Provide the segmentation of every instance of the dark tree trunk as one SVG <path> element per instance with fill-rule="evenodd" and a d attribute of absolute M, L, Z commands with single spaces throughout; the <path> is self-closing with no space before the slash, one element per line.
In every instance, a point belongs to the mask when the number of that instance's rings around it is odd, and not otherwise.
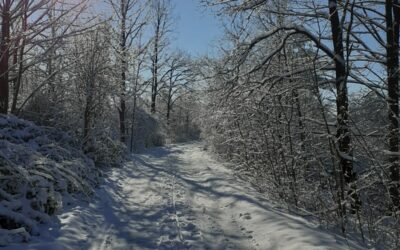
<path fill-rule="evenodd" d="M 152 71 L 153 75 L 152 84 L 151 103 L 151 112 L 154 113 L 156 112 L 156 101 L 158 89 L 158 60 L 159 54 L 158 56 L 159 51 L 159 47 L 158 49 L 159 43 L 159 32 L 160 27 L 158 26 L 160 25 L 158 22 L 156 30 L 156 35 L 154 45 L 154 55 L 152 66 Z"/>
<path fill-rule="evenodd" d="M 170 71 L 169 82 L 168 94 L 167 107 L 167 115 L 166 113 L 167 122 L 169 125 L 170 114 L 172 106 L 172 100 L 173 84 L 174 86 L 173 79 L 173 70 Z"/>
<path fill-rule="evenodd" d="M 170 114 L 171 106 L 170 102 L 172 101 L 169 99 L 168 98 L 167 108 L 167 112 L 166 117 L 168 125 L 169 124 Z"/>
<path fill-rule="evenodd" d="M 133 152 L 134 144 L 134 133 L 136 117 L 137 101 L 138 83 L 139 80 L 138 80 L 140 72 L 140 64 L 138 64 L 135 80 L 134 91 L 134 100 L 132 113 L 131 130 L 130 147 L 130 151 Z"/>
<path fill-rule="evenodd" d="M 12 104 L 11 109 L 11 113 L 16 114 L 17 114 L 17 110 L 16 107 L 18 99 L 18 97 L 21 85 L 23 72 L 23 68 L 24 64 L 23 65 L 24 51 L 26 42 L 25 33 L 27 30 L 27 18 L 28 4 L 28 0 L 24 0 L 23 6 L 24 10 L 23 9 L 22 26 L 22 30 L 23 34 L 21 35 L 22 37 L 22 41 L 21 46 L 19 50 L 19 55 L 18 52 L 18 47 L 17 47 L 16 51 L 16 55 L 18 59 L 19 65 L 17 78 L 15 82 L 13 96 Z M 19 45 L 19 41 L 17 45 L 18 46 Z"/>
<path fill-rule="evenodd" d="M 122 99 L 120 102 L 119 118 L 120 120 L 120 141 L 124 143 L 125 143 L 126 136 L 125 135 L 126 130 L 125 125 L 125 119 L 126 107 L 125 100 Z"/>
<path fill-rule="evenodd" d="M 333 45 L 335 57 L 334 58 L 336 78 L 336 86 L 337 96 L 336 100 L 337 116 L 337 130 L 336 135 L 338 155 L 339 157 L 339 165 L 342 177 L 347 187 L 347 192 L 351 199 L 351 212 L 355 212 L 359 209 L 360 203 L 356 191 L 355 183 L 356 179 L 356 175 L 353 171 L 352 153 L 351 146 L 351 138 L 349 129 L 348 108 L 347 78 L 346 61 L 344 56 L 343 35 L 343 29 L 340 22 L 337 6 L 337 0 L 329 0 L 329 7 L 331 27 Z M 345 211 L 343 207 L 343 212 Z"/>
<path fill-rule="evenodd" d="M 56 68 L 55 69 L 56 48 L 56 44 L 50 44 L 49 52 L 49 56 L 47 61 L 47 65 L 48 83 L 49 88 L 48 89 L 48 96 L 51 102 L 56 102 L 57 96 L 55 96 L 56 92 L 55 86 L 55 82 L 56 78 L 54 73 Z M 55 23 L 56 15 L 55 11 L 56 11 L 55 3 L 52 3 L 50 8 L 48 11 L 48 17 L 50 22 L 51 22 L 50 26 L 51 34 L 51 41 L 52 39 L 53 43 L 57 36 L 56 31 Z"/>
<path fill-rule="evenodd" d="M 136 95 L 134 98 L 134 103 L 132 113 L 131 130 L 130 147 L 130 151 L 133 152 L 134 140 L 134 131 L 135 127 L 136 111 L 137 104 Z"/>
<path fill-rule="evenodd" d="M 83 137 L 83 148 L 86 153 L 89 152 L 90 142 L 90 137 L 91 119 L 91 110 L 92 98 L 89 93 L 89 96 L 87 96 L 85 108 L 84 113 L 84 118 Z"/>
<path fill-rule="evenodd" d="M 158 93 L 158 89 L 159 81 L 158 77 L 160 53 L 161 49 L 160 44 L 162 37 L 163 28 L 163 24 L 165 16 L 164 17 L 165 13 L 163 13 L 163 3 L 160 1 L 157 2 L 156 11 L 156 20 L 155 25 L 154 42 L 153 46 L 152 65 L 152 78 L 151 101 L 151 113 L 155 113 L 156 111 L 156 101 Z"/>
<path fill-rule="evenodd" d="M 399 87 L 399 29 L 400 13 L 399 0 L 386 0 L 386 17 L 387 39 L 387 63 L 388 85 L 388 96 L 389 118 L 389 127 L 388 136 L 389 150 L 391 153 L 389 157 L 390 167 L 390 181 L 389 190 L 394 211 L 400 210 L 399 183 L 400 178 L 399 169 L 399 120 L 398 122 L 399 114 L 399 93 L 398 95 Z"/>
<path fill-rule="evenodd" d="M 126 56 L 126 21 L 127 9 L 126 0 L 121 0 L 121 39 L 120 43 L 121 61 L 121 83 L 120 104 L 119 111 L 120 133 L 120 141 L 124 143 L 125 143 L 126 139 L 125 117 L 126 111 L 125 93 L 126 89 L 126 73 L 127 67 Z"/>
<path fill-rule="evenodd" d="M 0 113 L 7 114 L 8 110 L 9 94 L 9 73 L 8 75 L 9 67 L 9 53 L 10 31 L 10 27 L 11 15 L 10 17 L 11 0 L 5 0 L 3 6 L 2 12 L 1 35 L 0 51 L 1 55 L 0 64 Z"/>

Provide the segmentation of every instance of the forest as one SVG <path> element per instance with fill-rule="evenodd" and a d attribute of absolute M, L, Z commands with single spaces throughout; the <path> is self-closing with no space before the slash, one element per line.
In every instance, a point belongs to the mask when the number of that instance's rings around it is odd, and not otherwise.
<path fill-rule="evenodd" d="M 265 249 L 348 249 L 400 249 L 400 109 L 399 105 L 400 55 L 400 1 L 396 0 L 38 0 L 0 0 L 1 31 L 0 40 L 0 246 L 16 249 L 32 244 L 30 249 Z M 68 246 L 53 235 L 52 242 L 59 245 L 45 245 L 44 230 L 52 225 L 75 225 L 71 220 L 63 220 L 63 213 L 73 211 L 83 201 L 92 206 L 103 191 L 108 194 L 114 206 L 94 211 L 119 218 L 108 222 L 115 231 L 120 226 L 128 233 L 146 231 L 144 207 L 133 207 L 139 199 L 144 204 L 151 199 L 151 211 L 165 212 L 152 222 L 168 226 L 168 230 L 154 229 L 159 240 L 151 246 L 150 231 L 140 242 L 126 235 L 124 246 L 116 244 L 122 235 L 101 229 L 103 239 L 84 240 L 86 246 Z M 212 13 L 222 27 L 218 40 L 211 43 L 212 53 L 195 55 L 176 46 L 177 6 L 187 1 L 193 2 L 200 12 Z M 323 236 L 302 227 L 291 235 L 297 240 L 264 240 L 263 231 L 277 231 L 276 238 L 290 236 L 260 218 L 247 236 L 238 233 L 250 226 L 245 220 L 256 220 L 255 213 L 245 213 L 251 206 L 298 218 L 293 223 L 315 223 L 326 235 L 339 238 L 333 244 L 315 240 Z M 225 198 L 235 199 L 228 208 L 233 221 L 219 225 L 216 214 L 225 206 L 218 204 Z M 210 225 L 190 221 L 202 221 L 200 214 L 207 215 L 225 235 L 219 240 Z M 309 243 L 299 242 L 305 236 L 313 237 Z M 231 229 L 240 240 L 228 238 Z M 116 198 L 118 192 L 127 193 L 127 198 Z M 129 212 L 114 210 L 123 204 Z M 265 200 L 274 209 L 259 205 Z M 234 205 L 243 208 L 243 212 L 234 212 Z M 136 220 L 141 229 L 131 229 Z M 207 175 L 219 176 L 220 183 Z M 245 193 L 244 189 L 254 189 L 255 193 Z M 164 208 L 157 202 L 168 200 Z M 242 225 L 236 230 L 232 228 L 234 223 Z M 63 227 L 59 226 L 59 235 L 64 235 Z M 247 206 L 237 204 L 251 200 Z M 160 193 L 166 188 L 170 194 Z"/>

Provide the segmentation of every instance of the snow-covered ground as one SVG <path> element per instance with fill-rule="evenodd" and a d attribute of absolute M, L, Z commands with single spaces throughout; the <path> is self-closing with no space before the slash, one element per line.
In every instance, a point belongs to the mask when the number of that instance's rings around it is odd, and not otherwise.
<path fill-rule="evenodd" d="M 208 152 L 199 144 L 184 144 L 154 149 L 140 155 L 135 155 L 132 160 L 122 168 L 114 169 L 106 178 L 105 183 L 97 190 L 95 200 L 68 208 L 58 216 L 59 220 L 39 237 L 35 238 L 29 243 L 10 246 L 4 249 L 91 249 L 95 250 L 110 249 L 281 249 L 366 249 L 337 235 L 325 231 L 316 225 L 300 217 L 291 215 L 273 206 L 251 187 L 234 176 L 231 170 L 211 158 Z"/>

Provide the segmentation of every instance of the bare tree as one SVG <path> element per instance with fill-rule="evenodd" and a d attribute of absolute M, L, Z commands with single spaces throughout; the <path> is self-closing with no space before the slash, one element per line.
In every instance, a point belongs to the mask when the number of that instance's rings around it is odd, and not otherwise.
<path fill-rule="evenodd" d="M 115 18 L 118 24 L 119 43 L 117 51 L 119 63 L 120 77 L 119 106 L 118 108 L 119 116 L 120 138 L 121 142 L 126 142 L 126 94 L 127 88 L 128 58 L 129 52 L 133 42 L 138 36 L 146 23 L 144 19 L 143 3 L 139 0 L 110 0 L 109 2 L 113 9 Z"/>
<path fill-rule="evenodd" d="M 63 39 L 77 33 L 77 31 L 72 31 L 73 24 L 81 14 L 87 1 L 82 1 L 78 3 L 68 4 L 52 0 L 46 0 L 34 1 L 30 0 L 16 1 L 10 1 L 6 0 L 1 6 L 4 16 L 2 23 L 2 29 L 4 33 L 4 39 L 2 39 L 3 50 L 2 55 L 2 68 L 3 72 L 1 75 L 2 79 L 0 84 L 4 90 L 0 94 L 3 96 L 4 104 L 3 112 L 7 112 L 9 103 L 8 96 L 9 83 L 13 82 L 12 95 L 11 112 L 17 114 L 29 100 L 43 87 L 50 82 L 46 81 L 42 84 L 39 83 L 36 89 L 32 91 L 19 107 L 17 106 L 20 100 L 21 89 L 22 81 L 27 70 L 45 61 L 50 50 Z M 46 34 L 49 28 L 52 29 L 60 19 L 70 17 L 68 21 L 65 19 L 64 28 L 57 36 L 47 37 Z M 56 5 L 63 6 L 60 10 L 59 15 L 54 16 L 52 11 Z M 52 44 L 48 49 L 44 49 L 48 43 Z"/>
<path fill-rule="evenodd" d="M 320 124 L 324 124 L 328 139 L 324 141 L 326 160 L 320 165 L 324 168 L 315 171 L 326 171 L 327 163 L 333 176 L 332 182 L 335 187 L 331 189 L 344 233 L 347 220 L 346 212 L 348 205 L 352 214 L 360 213 L 361 205 L 356 184 L 358 179 L 353 168 L 354 164 L 352 134 L 350 123 L 347 85 L 350 78 L 354 82 L 357 78 L 353 71 L 353 54 L 352 46 L 355 42 L 353 35 L 355 1 L 337 1 L 333 0 L 323 1 L 294 2 L 259 0 L 251 1 L 206 1 L 209 5 L 218 6 L 233 19 L 233 29 L 241 30 L 236 36 L 238 41 L 231 42 L 234 49 L 226 56 L 228 62 L 217 74 L 225 84 L 227 99 L 232 96 L 245 101 L 235 104 L 236 110 L 232 110 L 236 115 L 230 115 L 235 122 L 229 127 L 238 134 L 238 145 L 243 145 L 243 152 L 238 153 L 236 149 L 231 149 L 235 155 L 243 155 L 242 160 L 249 169 L 257 160 L 256 155 L 251 154 L 264 144 L 271 153 L 269 161 L 271 166 L 278 165 L 283 168 L 273 170 L 274 180 L 281 189 L 283 184 L 289 177 L 289 192 L 283 191 L 279 194 L 280 198 L 293 202 L 297 207 L 299 201 L 297 189 L 301 172 L 294 160 L 296 150 L 293 135 L 300 133 L 300 138 L 305 144 L 304 122 L 292 123 L 295 116 L 300 121 L 304 120 L 302 111 L 302 102 L 313 102 L 318 101 L 321 108 Z M 255 118 L 245 120 L 246 114 L 253 109 L 258 110 L 260 116 L 265 117 L 259 126 L 271 125 L 261 132 L 266 142 L 260 142 L 257 146 L 247 142 L 247 138 L 258 138 L 249 128 L 254 127 Z M 320 92 L 324 84 L 332 94 L 335 105 L 330 111 L 323 107 L 327 104 Z M 294 62 L 299 51 L 304 51 L 309 61 L 303 62 L 302 66 Z M 256 106 L 246 98 L 248 92 L 249 97 L 254 95 Z M 292 44 L 303 42 L 309 45 L 296 47 Z M 313 98 L 308 97 L 311 89 L 313 89 Z M 310 165 L 304 163 L 308 170 Z M 299 91 L 303 95 L 300 100 Z M 331 133 L 336 128 L 336 134 Z M 306 151 L 306 147 L 299 148 Z M 285 196 L 290 192 L 290 197 Z M 235 37 L 234 33 L 230 36 Z"/>
<path fill-rule="evenodd" d="M 194 82 L 193 75 L 192 77 L 191 70 L 190 59 L 181 52 L 176 52 L 167 62 L 167 70 L 165 76 L 165 83 L 161 89 L 166 88 L 166 117 L 168 123 L 173 106 L 176 101 L 185 90 L 189 88 L 189 84 Z"/>
<path fill-rule="evenodd" d="M 151 72 L 152 76 L 151 89 L 151 112 L 154 113 L 156 112 L 156 103 L 160 82 L 160 71 L 163 64 L 162 59 L 162 55 L 165 48 L 167 44 L 167 35 L 170 31 L 171 19 L 170 21 L 171 15 L 170 4 L 169 0 L 152 0 L 151 5 L 152 12 L 154 16 L 154 19 L 152 24 L 154 33 L 152 45 L 153 49 L 150 55 L 151 63 Z"/>
<path fill-rule="evenodd" d="M 85 152 L 89 152 L 93 151 L 95 137 L 97 136 L 94 129 L 97 120 L 101 112 L 104 112 L 103 108 L 107 99 L 106 97 L 111 88 L 108 79 L 111 74 L 110 51 L 111 53 L 110 44 L 108 41 L 109 36 L 106 32 L 104 26 L 100 26 L 95 29 L 87 32 L 74 39 L 73 55 L 75 62 L 73 69 L 74 82 L 78 91 L 78 95 L 81 100 L 83 113 L 82 145 Z"/>
<path fill-rule="evenodd" d="M 135 73 L 133 77 L 133 87 L 131 95 L 132 95 L 133 101 L 131 120 L 130 135 L 131 133 L 130 142 L 130 151 L 133 152 L 134 146 L 134 134 L 137 117 L 138 101 L 141 95 L 146 91 L 147 83 L 141 81 L 141 72 L 144 67 L 146 57 L 147 47 L 148 44 L 144 45 L 141 43 L 141 39 L 139 39 L 137 48 L 133 56 L 136 62 L 134 65 Z"/>

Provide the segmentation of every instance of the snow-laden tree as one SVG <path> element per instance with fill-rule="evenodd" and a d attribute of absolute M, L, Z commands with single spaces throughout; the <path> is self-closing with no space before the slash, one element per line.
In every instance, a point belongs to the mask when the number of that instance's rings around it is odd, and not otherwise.
<path fill-rule="evenodd" d="M 110 0 L 108 1 L 111 6 L 113 11 L 112 18 L 116 24 L 115 31 L 116 35 L 119 39 L 116 44 L 116 58 L 118 67 L 120 72 L 118 77 L 115 78 L 120 82 L 120 91 L 118 91 L 119 104 L 118 106 L 120 133 L 120 138 L 121 142 L 125 143 L 127 130 L 126 125 L 126 117 L 127 113 L 126 106 L 127 85 L 129 85 L 131 77 L 134 71 L 130 66 L 129 59 L 129 55 L 132 51 L 135 40 L 139 37 L 147 21 L 145 13 L 145 1 L 137 0 Z"/>
<path fill-rule="evenodd" d="M 396 237 L 399 220 L 396 210 L 398 193 L 398 109 L 398 98 L 396 92 L 398 59 L 395 54 L 398 49 L 396 20 L 398 3 L 390 1 L 284 1 L 262 0 L 240 1 L 202 1 L 217 9 L 227 20 L 227 30 L 221 58 L 210 62 L 205 68 L 210 93 L 206 116 L 212 118 L 203 122 L 203 133 L 212 143 L 216 151 L 239 165 L 239 169 L 264 190 L 298 209 L 305 209 L 329 223 L 338 222 L 343 232 L 356 230 L 364 236 L 375 241 L 387 241 L 396 246 Z M 381 115 L 385 108 L 390 117 L 379 121 L 372 117 L 360 117 L 365 112 Z M 371 96 L 380 99 L 373 102 L 380 105 L 367 108 L 364 103 L 371 102 Z M 349 91 L 361 93 L 349 95 Z M 379 123 L 384 127 L 375 127 Z"/>

